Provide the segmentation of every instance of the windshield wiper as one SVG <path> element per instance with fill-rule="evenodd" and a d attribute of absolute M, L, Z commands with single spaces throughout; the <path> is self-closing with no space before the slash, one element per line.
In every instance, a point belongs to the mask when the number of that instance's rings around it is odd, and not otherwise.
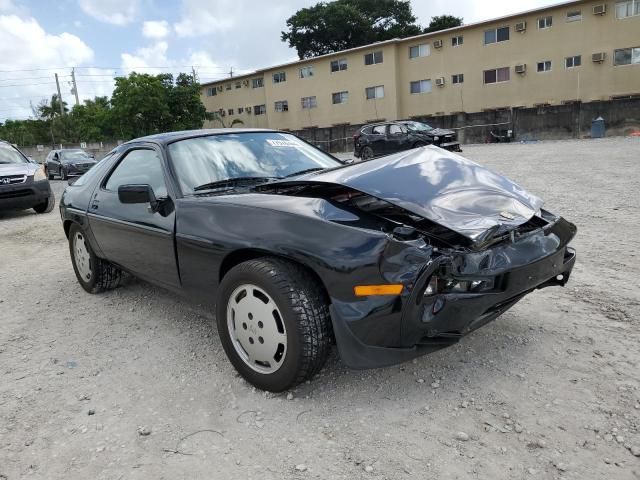
<path fill-rule="evenodd" d="M 313 167 L 315 168 L 311 168 L 303 170 L 289 174 L 282 178 L 288 178 L 305 174 L 306 173 L 310 173 L 316 171 L 325 170 L 325 168 L 319 167 Z"/>
<path fill-rule="evenodd" d="M 249 176 L 245 177 L 238 177 L 225 179 L 207 183 L 197 186 L 192 190 L 197 191 L 209 190 L 221 188 L 227 188 L 225 189 L 234 188 L 240 186 L 263 183 L 274 180 L 280 179 L 280 177 L 252 177 Z"/>

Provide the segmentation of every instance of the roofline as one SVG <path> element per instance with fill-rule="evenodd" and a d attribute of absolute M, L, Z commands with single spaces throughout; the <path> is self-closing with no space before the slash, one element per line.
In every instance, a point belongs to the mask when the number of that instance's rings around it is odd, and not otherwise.
<path fill-rule="evenodd" d="M 273 70 L 287 67 L 298 64 L 339 56 L 361 50 L 364 50 L 381 46 L 426 38 L 431 38 L 446 34 L 453 33 L 480 26 L 547 11 L 563 7 L 567 7 L 585 3 L 589 3 L 590 0 L 570 0 L 520 12 L 490 19 L 480 21 L 434 32 L 425 33 L 409 37 L 397 38 L 369 44 L 313 57 L 292 61 L 263 68 L 244 74 L 233 77 L 219 79 L 200 84 L 203 87 L 238 80 L 249 78 Z"/>

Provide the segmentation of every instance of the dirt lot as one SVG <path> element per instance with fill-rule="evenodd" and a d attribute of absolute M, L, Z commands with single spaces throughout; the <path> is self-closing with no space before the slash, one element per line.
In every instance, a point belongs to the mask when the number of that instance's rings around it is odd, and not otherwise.
<path fill-rule="evenodd" d="M 41 217 L 30 212 L 0 215 L 0 480 L 33 479 L 360 479 L 637 478 L 640 472 L 640 432 L 640 332 L 640 139 L 616 139 L 466 147 L 464 155 L 506 174 L 546 200 L 548 207 L 578 224 L 578 262 L 569 286 L 535 292 L 498 320 L 462 340 L 458 345 L 404 365 L 373 371 L 350 371 L 334 353 L 321 375 L 287 395 L 266 394 L 247 385 L 229 365 L 212 325 L 213 313 L 133 278 L 116 291 L 96 296 L 87 295 L 75 281 L 57 210 Z M 53 181 L 58 197 L 65 184 Z"/>

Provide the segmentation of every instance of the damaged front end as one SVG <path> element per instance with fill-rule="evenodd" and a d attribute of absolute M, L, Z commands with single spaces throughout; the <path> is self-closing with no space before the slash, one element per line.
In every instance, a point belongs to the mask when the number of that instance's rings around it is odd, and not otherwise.
<path fill-rule="evenodd" d="M 387 194 L 386 198 L 355 188 L 363 176 L 341 171 L 341 183 L 334 183 L 335 178 L 305 178 L 273 183 L 258 188 L 262 193 L 322 199 L 352 215 L 344 223 L 352 227 L 380 231 L 387 235 L 386 247 L 380 253 L 377 269 L 386 283 L 403 285 L 402 294 L 395 296 L 374 296 L 362 298 L 351 295 L 332 295 L 331 311 L 337 343 L 343 362 L 354 368 L 370 368 L 395 364 L 455 343 L 463 336 L 496 318 L 533 290 L 555 285 L 563 286 L 568 280 L 575 262 L 575 251 L 567 245 L 576 233 L 575 225 L 542 209 L 540 200 L 516 186 L 500 190 L 494 178 L 489 188 L 473 185 L 468 189 L 439 186 L 440 196 L 433 195 L 427 202 L 424 192 L 409 191 L 405 196 Z M 387 174 L 389 184 L 396 182 L 394 168 L 381 168 L 379 174 Z M 372 190 L 385 188 L 381 178 L 376 178 Z M 355 274 L 348 280 L 362 284 L 368 282 Z M 474 172 L 486 180 L 488 175 Z M 458 203 L 464 199 L 472 203 Z"/>

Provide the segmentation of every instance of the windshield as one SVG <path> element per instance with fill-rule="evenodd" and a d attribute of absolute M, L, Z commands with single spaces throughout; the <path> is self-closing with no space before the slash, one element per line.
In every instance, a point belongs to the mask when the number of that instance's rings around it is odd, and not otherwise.
<path fill-rule="evenodd" d="M 87 153 L 81 150 L 75 151 L 66 151 L 62 152 L 62 158 L 67 161 L 81 161 L 94 160 Z"/>
<path fill-rule="evenodd" d="M 182 191 L 186 195 L 194 193 L 196 187 L 229 179 L 250 177 L 281 178 L 312 169 L 323 169 L 337 167 L 343 164 L 292 135 L 274 132 L 250 132 L 240 133 L 213 135 L 182 140 L 168 145 L 169 155 Z"/>
<path fill-rule="evenodd" d="M 405 124 L 409 130 L 414 131 L 427 131 L 434 130 L 432 129 L 434 128 L 427 124 L 419 122 L 406 122 Z"/>
<path fill-rule="evenodd" d="M 18 151 L 9 145 L 0 143 L 0 164 L 20 164 L 29 163 L 27 159 L 21 155 Z"/>

